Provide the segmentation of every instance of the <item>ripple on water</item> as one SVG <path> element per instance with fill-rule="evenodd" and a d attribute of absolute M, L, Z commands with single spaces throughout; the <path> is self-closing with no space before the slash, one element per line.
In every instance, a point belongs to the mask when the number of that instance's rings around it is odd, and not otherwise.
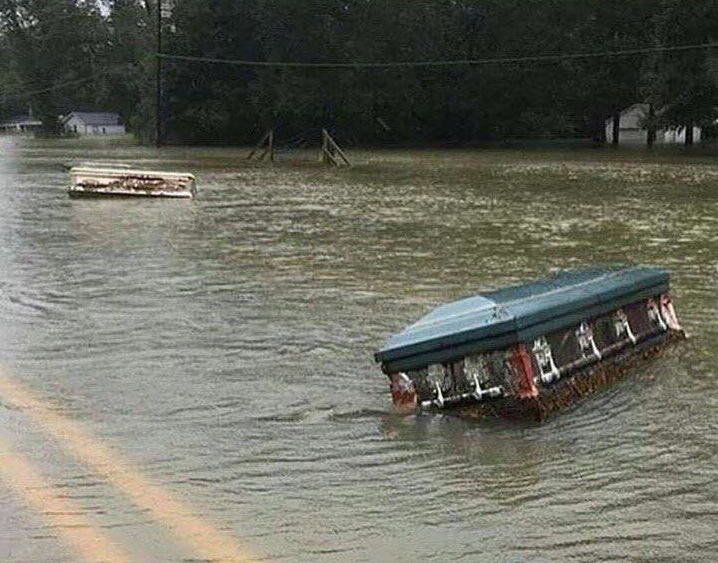
<path fill-rule="evenodd" d="M 138 146 L 113 149 L 17 149 L 0 157 L 0 317 L 0 356 L 62 412 L 112 443 L 158 483 L 192 500 L 193 504 L 275 561 L 551 560 L 613 561 L 626 559 L 708 561 L 715 551 L 716 486 L 714 438 L 718 428 L 714 393 L 717 271 L 715 172 L 711 166 L 601 160 L 595 156 L 547 160 L 519 153 L 375 154 L 348 170 L 319 170 L 311 166 L 252 166 L 235 152 L 213 149 L 149 151 Z M 633 372 L 618 385 L 588 398 L 541 425 L 494 421 L 472 423 L 435 415 L 400 417 L 391 413 L 386 378 L 372 362 L 372 353 L 394 332 L 443 302 L 568 267 L 618 261 L 654 263 L 671 269 L 676 307 L 693 338 Z M 200 179 L 200 197 L 193 202 L 70 201 L 56 163 L 94 157 L 178 168 L 191 165 Z M 107 510 L 107 522 L 133 533 L 148 529 L 147 517 L 101 487 L 86 486 L 75 466 L 57 481 L 92 513 Z M 4 433 L 18 432 L 18 441 L 30 440 L 23 413 L 1 405 Z M 191 554 L 165 551 L 170 543 L 151 539 L 134 544 L 140 552 L 155 544 L 156 561 L 187 559 Z M 49 529 L 12 529 L 15 542 L 31 543 Z"/>

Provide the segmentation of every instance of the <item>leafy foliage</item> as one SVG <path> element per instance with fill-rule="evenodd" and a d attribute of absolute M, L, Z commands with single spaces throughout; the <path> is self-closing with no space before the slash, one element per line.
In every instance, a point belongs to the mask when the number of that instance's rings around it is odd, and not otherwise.
<path fill-rule="evenodd" d="M 619 109 L 643 100 L 660 109 L 656 119 L 669 128 L 714 123 L 718 94 L 718 56 L 713 48 L 651 53 L 519 61 L 534 56 L 625 51 L 654 47 L 712 43 L 718 34 L 718 5 L 713 0 L 695 0 L 689 8 L 680 0 L 322 0 L 162 0 L 162 52 L 209 59 L 302 63 L 386 63 L 453 60 L 486 60 L 486 64 L 366 67 L 270 67 L 163 59 L 161 120 L 163 137 L 175 142 L 253 142 L 268 128 L 298 143 L 324 126 L 343 139 L 369 144 L 426 143 L 461 144 L 526 137 L 558 136 L 603 138 L 603 121 Z M 154 134 L 157 0 L 108 0 L 101 11 L 92 0 L 0 0 L 0 117 L 31 105 L 51 130 L 59 114 L 79 109 L 118 110 L 137 137 L 149 141 Z"/>

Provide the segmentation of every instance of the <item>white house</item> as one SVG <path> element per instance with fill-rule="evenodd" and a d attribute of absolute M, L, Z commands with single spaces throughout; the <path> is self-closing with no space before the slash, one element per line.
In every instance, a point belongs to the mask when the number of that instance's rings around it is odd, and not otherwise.
<path fill-rule="evenodd" d="M 61 117 L 60 121 L 65 131 L 83 136 L 120 135 L 125 134 L 126 131 L 119 114 L 112 112 L 71 112 L 70 114 Z"/>
<path fill-rule="evenodd" d="M 23 133 L 28 134 L 40 130 L 42 127 L 42 122 L 30 114 L 26 115 L 16 116 L 6 120 L 0 121 L 0 133 L 23 134 Z"/>
<path fill-rule="evenodd" d="M 647 145 L 648 131 L 643 125 L 643 121 L 649 115 L 649 103 L 637 103 L 626 108 L 620 112 L 618 141 L 620 145 L 635 146 Z M 655 131 L 655 145 L 672 145 L 685 143 L 686 126 L 675 128 L 660 128 Z M 606 142 L 613 143 L 613 116 L 605 121 Z M 693 142 L 699 143 L 701 138 L 701 128 L 693 126 Z"/>

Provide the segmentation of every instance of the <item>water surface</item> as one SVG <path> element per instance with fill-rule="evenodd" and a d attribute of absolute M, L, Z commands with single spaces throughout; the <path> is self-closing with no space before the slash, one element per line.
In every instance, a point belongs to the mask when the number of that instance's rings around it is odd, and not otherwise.
<path fill-rule="evenodd" d="M 356 152 L 349 170 L 324 169 L 299 154 L 281 155 L 277 165 L 247 163 L 244 151 L 225 149 L 152 149 L 121 145 L 0 139 L 0 363 L 4 372 L 98 442 L 109 446 L 142 476 L 181 501 L 260 560 L 289 562 L 346 561 L 713 561 L 718 550 L 717 397 L 718 168 L 707 160 L 622 153 L 482 151 Z M 563 268 L 624 261 L 660 265 L 671 271 L 674 301 L 691 339 L 632 372 L 626 380 L 540 425 L 491 421 L 471 423 L 444 416 L 399 416 L 392 414 L 386 381 L 371 358 L 387 337 L 440 303 Z M 208 557 L 184 545 L 168 525 L 87 464 L 10 397 L 0 397 L 0 440 L 9 455 L 25 457 L 90 523 L 141 562 L 207 561 Z M 70 200 L 65 165 L 100 161 L 194 172 L 200 193 L 195 201 Z M 17 487 L 0 485 L 0 559 L 38 563 L 81 561 L 52 517 L 33 508 Z"/>

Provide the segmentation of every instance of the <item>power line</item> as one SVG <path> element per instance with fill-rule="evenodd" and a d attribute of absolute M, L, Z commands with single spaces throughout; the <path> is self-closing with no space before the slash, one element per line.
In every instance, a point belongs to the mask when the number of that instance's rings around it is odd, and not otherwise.
<path fill-rule="evenodd" d="M 123 63 L 102 69 L 89 76 L 59 83 L 49 87 L 27 91 L 24 90 L 15 94 L 10 94 L 6 93 L 3 97 L 3 99 L 13 98 L 18 99 L 23 99 L 32 96 L 64 89 L 65 88 L 90 82 L 97 79 L 100 76 L 104 74 L 113 74 L 126 70 L 126 64 Z"/>
<path fill-rule="evenodd" d="M 41 89 L 30 91 L 23 91 L 22 94 L 23 97 L 31 96 L 63 89 L 67 87 L 86 83 L 91 81 L 97 77 L 92 76 L 90 77 L 82 78 L 70 81 L 68 81 L 49 87 Z"/>
<path fill-rule="evenodd" d="M 92 76 L 90 77 L 82 78 L 64 82 L 50 87 L 29 91 L 25 91 L 14 93 L 4 93 L 0 99 L 2 103 L 6 103 L 10 100 L 17 100 L 15 101 L 25 100 L 30 97 L 46 93 L 64 89 L 65 88 L 82 84 L 89 82 L 97 77 Z"/>
<path fill-rule="evenodd" d="M 617 57 L 644 54 L 694 50 L 718 47 L 718 42 L 690 45 L 659 47 L 638 49 L 553 55 L 543 55 L 519 57 L 505 57 L 478 59 L 471 59 L 436 61 L 376 62 L 332 62 L 328 63 L 259 61 L 188 56 L 163 53 L 157 54 L 161 59 L 189 62 L 203 62 L 207 63 L 262 67 L 357 68 L 389 68 L 412 67 L 430 67 L 472 65 L 507 64 L 530 62 L 552 62 L 564 60 Z M 83 78 L 65 82 L 46 88 L 22 92 L 23 97 L 49 92 L 92 81 L 96 76 Z M 113 73 L 126 69 L 125 64 L 103 69 L 103 73 Z"/>
<path fill-rule="evenodd" d="M 241 66 L 263 67 L 298 68 L 348 68 L 352 69 L 371 68 L 433 67 L 466 66 L 472 66 L 496 64 L 511 64 L 539 62 L 557 62 L 565 60 L 608 58 L 647 54 L 705 49 L 718 47 L 718 42 L 689 45 L 670 46 L 585 53 L 575 53 L 551 55 L 540 55 L 516 57 L 503 57 L 476 59 L 442 60 L 436 61 L 372 62 L 311 62 L 265 61 L 218 58 L 158 53 L 157 57 L 170 61 L 195 62 Z"/>

